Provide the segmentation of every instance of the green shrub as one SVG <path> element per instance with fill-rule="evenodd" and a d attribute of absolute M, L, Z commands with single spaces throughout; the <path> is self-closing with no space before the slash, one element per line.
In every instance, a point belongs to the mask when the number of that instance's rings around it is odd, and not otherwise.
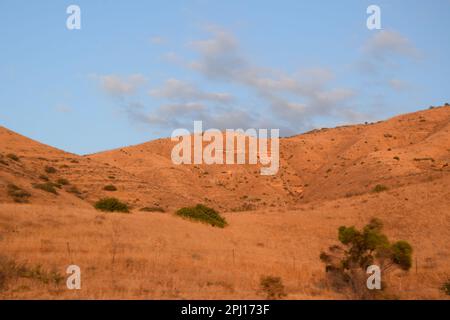
<path fill-rule="evenodd" d="M 445 294 L 450 295 L 450 277 L 443 285 L 441 288 L 444 292 Z"/>
<path fill-rule="evenodd" d="M 366 271 L 368 266 L 375 264 L 379 266 L 383 273 L 389 271 L 392 267 L 396 267 L 408 272 L 412 265 L 412 254 L 413 250 L 410 244 L 405 241 L 399 241 L 391 243 L 386 235 L 382 233 L 383 225 L 379 219 L 372 219 L 361 231 L 352 226 L 348 227 L 344 226 L 339 227 L 338 232 L 338 241 L 346 247 L 343 248 L 337 244 L 330 247 L 328 253 L 324 252 L 320 253 L 320 260 L 326 265 L 325 270 L 333 285 L 341 291 L 345 288 L 349 289 L 356 297 L 361 299 L 370 298 L 375 298 L 378 293 L 368 290 L 365 285 Z"/>
<path fill-rule="evenodd" d="M 404 241 L 398 241 L 391 245 L 392 254 L 392 258 L 393 262 L 401 267 L 401 269 L 405 270 L 409 270 L 411 268 L 412 264 L 412 248 L 410 244 L 408 242 Z"/>
<path fill-rule="evenodd" d="M 398 161 L 401 159 L 397 156 L 395 156 L 392 158 Z"/>
<path fill-rule="evenodd" d="M 160 212 L 164 213 L 166 211 L 163 208 L 159 207 L 144 207 L 139 210 L 139 211 L 148 212 Z"/>
<path fill-rule="evenodd" d="M 115 198 L 103 198 L 96 202 L 94 206 L 97 209 L 102 211 L 115 212 L 129 212 L 129 208 L 128 208 L 127 204 L 126 204 Z"/>
<path fill-rule="evenodd" d="M 57 180 L 57 184 L 62 185 L 68 185 L 70 184 L 68 180 L 64 178 L 60 178 Z"/>
<path fill-rule="evenodd" d="M 113 185 L 112 184 L 104 186 L 103 190 L 108 191 L 117 191 L 117 188 Z"/>
<path fill-rule="evenodd" d="M 30 193 L 13 184 L 8 184 L 7 188 L 8 190 L 8 195 L 12 197 L 16 203 L 24 203 L 28 202 L 28 198 L 32 195 Z"/>
<path fill-rule="evenodd" d="M 385 187 L 387 186 L 381 184 L 377 184 L 372 190 L 372 192 L 379 193 L 385 191 L 389 190 L 388 189 L 388 187 Z"/>
<path fill-rule="evenodd" d="M 48 176 L 44 175 L 40 175 L 39 178 L 40 179 L 45 181 L 49 181 L 49 180 Z"/>
<path fill-rule="evenodd" d="M 34 184 L 33 187 L 37 189 L 40 189 L 47 192 L 55 194 L 58 194 L 55 188 L 55 184 L 50 182 L 45 182 L 47 183 L 38 184 Z"/>
<path fill-rule="evenodd" d="M 54 167 L 48 166 L 45 167 L 45 172 L 49 173 L 50 174 L 56 173 L 57 171 Z"/>
<path fill-rule="evenodd" d="M 285 290 L 284 286 L 280 277 L 266 276 L 262 276 L 260 280 L 260 287 L 261 291 L 265 293 L 267 299 L 271 300 L 280 299 L 286 296 Z"/>
<path fill-rule="evenodd" d="M 16 154 L 10 153 L 5 156 L 14 161 L 20 161 L 20 159 Z"/>
<path fill-rule="evenodd" d="M 206 223 L 216 227 L 224 228 L 227 224 L 226 220 L 222 217 L 213 209 L 198 203 L 195 207 L 185 207 L 178 210 L 176 214 L 184 218 L 190 219 Z"/>

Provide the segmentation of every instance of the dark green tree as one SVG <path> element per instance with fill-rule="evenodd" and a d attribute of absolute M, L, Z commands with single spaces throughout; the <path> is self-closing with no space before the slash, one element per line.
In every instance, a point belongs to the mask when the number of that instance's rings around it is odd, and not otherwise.
<path fill-rule="evenodd" d="M 367 267 L 371 265 L 378 265 L 383 275 L 394 267 L 407 271 L 412 267 L 412 247 L 407 241 L 399 241 L 391 243 L 386 235 L 382 233 L 383 225 L 379 219 L 372 219 L 361 231 L 352 226 L 348 227 L 344 226 L 339 227 L 338 232 L 338 239 L 342 245 L 337 245 L 331 246 L 327 252 L 321 252 L 320 259 L 326 264 L 326 272 L 332 282 L 333 286 L 341 290 L 348 288 L 355 294 L 357 298 L 370 298 L 375 296 L 375 292 L 367 289 L 366 284 L 367 275 L 366 272 Z"/>

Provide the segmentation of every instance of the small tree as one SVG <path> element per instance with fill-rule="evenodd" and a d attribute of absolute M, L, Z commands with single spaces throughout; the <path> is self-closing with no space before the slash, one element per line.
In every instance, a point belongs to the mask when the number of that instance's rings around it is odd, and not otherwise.
<path fill-rule="evenodd" d="M 344 248 L 338 245 L 331 246 L 328 253 L 322 252 L 320 258 L 326 265 L 326 271 L 334 286 L 340 289 L 349 288 L 356 297 L 364 299 L 374 297 L 375 293 L 367 289 L 366 284 L 367 275 L 366 272 L 367 267 L 374 264 L 379 266 L 383 275 L 394 267 L 407 271 L 411 268 L 412 262 L 412 247 L 407 241 L 399 241 L 392 243 L 388 240 L 387 236 L 382 233 L 383 223 L 378 219 L 373 219 L 360 231 L 353 226 L 349 227 L 341 226 L 338 230 L 338 239 Z"/>

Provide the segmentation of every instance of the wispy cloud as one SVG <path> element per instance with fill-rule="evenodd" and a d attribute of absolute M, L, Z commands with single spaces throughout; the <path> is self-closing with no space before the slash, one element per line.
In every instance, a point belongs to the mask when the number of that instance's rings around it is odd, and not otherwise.
<path fill-rule="evenodd" d="M 220 80 L 247 87 L 254 91 L 264 104 L 268 105 L 274 115 L 282 121 L 287 122 L 297 130 L 304 129 L 315 115 L 334 115 L 338 117 L 346 117 L 345 113 L 339 112 L 347 107 L 348 101 L 355 96 L 355 92 L 349 88 L 331 87 L 330 83 L 334 76 L 330 70 L 318 67 L 291 74 L 269 67 L 256 65 L 248 58 L 244 54 L 237 40 L 231 33 L 216 27 L 209 28 L 211 36 L 209 39 L 192 42 L 191 45 L 198 55 L 198 59 L 190 63 L 189 67 L 211 80 Z"/>
<path fill-rule="evenodd" d="M 140 74 L 135 74 L 125 77 L 114 74 L 104 75 L 97 75 L 95 74 L 91 77 L 99 82 L 101 89 L 108 94 L 115 96 L 121 96 L 134 94 L 138 88 L 142 86 L 146 81 L 145 77 Z"/>
<path fill-rule="evenodd" d="M 204 91 L 200 89 L 196 86 L 190 83 L 176 79 L 172 78 L 173 79 L 168 79 L 162 87 L 150 90 L 149 94 L 154 97 L 165 98 L 169 100 L 182 101 L 210 101 L 214 102 L 227 103 L 231 102 L 233 98 L 231 94 L 223 92 L 224 93 L 218 92 L 212 93 Z"/>
<path fill-rule="evenodd" d="M 190 42 L 188 46 L 195 58 L 187 59 L 172 51 L 166 61 L 196 74 L 191 79 L 197 79 L 199 75 L 214 85 L 237 88 L 233 95 L 225 90 L 211 92 L 192 81 L 186 81 L 175 78 L 169 78 L 159 86 L 147 90 L 151 102 L 135 101 L 133 94 L 145 83 L 145 78 L 139 74 L 126 77 L 115 75 L 97 76 L 102 89 L 109 94 L 128 98 L 122 100 L 121 105 L 132 120 L 155 128 L 168 129 L 190 126 L 193 120 L 203 120 L 206 126 L 222 129 L 228 128 L 269 127 L 281 129 L 282 134 L 292 134 L 315 127 L 317 118 L 327 118 L 337 122 L 348 122 L 363 121 L 371 116 L 357 107 L 359 89 L 335 85 L 337 76 L 331 69 L 317 66 L 288 73 L 276 68 L 254 64 L 255 59 L 248 57 L 235 36 L 227 30 L 214 26 L 208 28 L 208 38 Z M 388 65 L 398 58 L 417 59 L 421 54 L 407 38 L 394 31 L 380 31 L 373 36 L 362 46 L 360 62 L 368 68 L 382 69 L 383 84 L 400 91 L 408 84 L 389 73 Z M 244 97 L 235 93 L 246 93 Z M 156 100 L 162 103 L 155 105 Z"/>
<path fill-rule="evenodd" d="M 360 61 L 360 68 L 365 73 L 377 74 L 382 73 L 388 68 L 396 67 L 398 61 L 411 60 L 416 60 L 421 58 L 421 53 L 413 44 L 409 39 L 398 32 L 391 30 L 384 30 L 377 32 L 371 37 L 370 37 L 362 47 L 362 57 Z"/>

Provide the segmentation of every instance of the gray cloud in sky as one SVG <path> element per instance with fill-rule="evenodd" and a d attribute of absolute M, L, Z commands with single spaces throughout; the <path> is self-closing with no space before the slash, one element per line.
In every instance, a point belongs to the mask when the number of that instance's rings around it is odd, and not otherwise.
<path fill-rule="evenodd" d="M 126 77 L 113 74 L 107 75 L 92 75 L 92 77 L 98 81 L 102 90 L 108 94 L 113 96 L 117 96 L 130 95 L 135 93 L 137 89 L 143 85 L 146 81 L 145 77 L 140 74 L 136 74 L 130 75 Z"/>
<path fill-rule="evenodd" d="M 121 103 L 131 120 L 157 128 L 172 130 L 179 127 L 189 128 L 194 120 L 204 120 L 205 126 L 219 129 L 234 128 L 279 128 L 284 135 L 296 133 L 313 128 L 318 118 L 327 118 L 337 122 L 348 122 L 363 121 L 371 116 L 357 107 L 359 89 L 335 85 L 336 75 L 330 69 L 317 66 L 289 73 L 275 68 L 254 64 L 254 59 L 248 58 L 235 36 L 226 30 L 216 27 L 209 27 L 209 35 L 206 39 L 190 42 L 188 47 L 194 52 L 195 58 L 189 61 L 175 53 L 171 53 L 168 62 L 194 72 L 216 85 L 234 86 L 242 92 L 246 92 L 250 100 L 241 101 L 242 96 L 234 96 L 225 91 L 210 92 L 195 83 L 174 78 L 170 78 L 160 85 L 148 90 L 149 97 L 164 101 L 155 107 L 154 103 L 126 102 L 145 82 L 145 78 L 139 74 L 123 77 L 112 75 L 96 76 L 102 89 L 113 96 L 128 97 Z M 386 70 L 395 57 L 414 59 L 420 58 L 420 53 L 407 38 L 394 31 L 380 31 L 375 34 L 362 46 L 360 62 L 367 70 L 375 68 Z M 397 91 L 402 89 L 407 83 L 390 75 L 384 83 Z"/>
<path fill-rule="evenodd" d="M 162 87 L 150 90 L 149 94 L 154 97 L 165 98 L 169 100 L 182 101 L 208 101 L 224 103 L 228 103 L 233 101 L 233 97 L 230 94 L 223 92 L 222 93 L 218 92 L 212 93 L 203 91 L 196 86 L 190 83 L 176 79 L 172 78 L 166 81 Z"/>
<path fill-rule="evenodd" d="M 210 29 L 211 35 L 210 39 L 192 42 L 191 46 L 198 53 L 198 59 L 190 63 L 189 67 L 205 76 L 207 79 L 223 81 L 247 87 L 253 90 L 265 105 L 269 106 L 271 112 L 281 121 L 289 123 L 293 129 L 300 130 L 306 128 L 312 117 L 319 115 L 334 115 L 341 118 L 346 117 L 344 113 L 338 112 L 346 107 L 348 102 L 357 94 L 350 88 L 336 88 L 330 87 L 330 83 L 334 76 L 330 70 L 323 68 L 314 68 L 290 74 L 268 67 L 259 66 L 252 63 L 251 59 L 245 57 L 236 38 L 228 32 L 215 27 Z"/>

